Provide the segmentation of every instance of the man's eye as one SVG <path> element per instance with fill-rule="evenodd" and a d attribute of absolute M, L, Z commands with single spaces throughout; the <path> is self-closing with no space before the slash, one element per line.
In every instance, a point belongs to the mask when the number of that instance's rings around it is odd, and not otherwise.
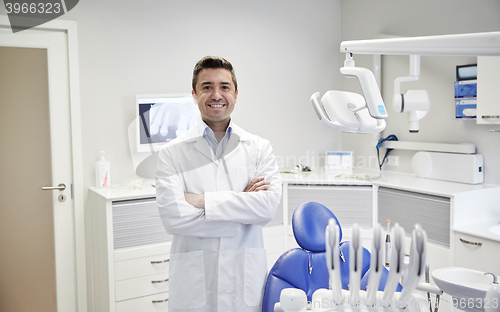
<path fill-rule="evenodd" d="M 209 86 L 204 86 L 203 89 L 204 89 L 208 90 L 212 88 Z"/>

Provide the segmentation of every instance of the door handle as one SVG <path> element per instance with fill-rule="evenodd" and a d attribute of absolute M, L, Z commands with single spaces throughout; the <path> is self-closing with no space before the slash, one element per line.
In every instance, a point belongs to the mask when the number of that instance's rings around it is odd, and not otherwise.
<path fill-rule="evenodd" d="M 58 190 L 62 191 L 66 189 L 66 188 L 65 184 L 62 183 L 57 186 L 46 187 L 42 187 L 42 190 Z"/>

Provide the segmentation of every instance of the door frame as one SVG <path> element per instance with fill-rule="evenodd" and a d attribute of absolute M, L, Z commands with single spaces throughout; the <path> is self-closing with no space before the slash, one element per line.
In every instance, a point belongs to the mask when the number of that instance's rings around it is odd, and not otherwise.
<path fill-rule="evenodd" d="M 77 292 L 76 297 L 77 301 L 74 306 L 81 312 L 87 311 L 87 288 L 85 238 L 84 192 L 83 185 L 82 130 L 80 116 L 80 94 L 77 25 L 76 21 L 54 20 L 39 26 L 32 28 L 36 30 L 60 31 L 65 33 L 67 37 L 68 67 L 69 95 L 70 107 L 71 138 L 73 189 L 74 222 L 75 238 L 75 259 L 76 259 L 74 276 L 76 276 L 76 288 Z M 10 23 L 8 17 L 4 15 L 0 15 L 0 27 L 10 28 Z"/>

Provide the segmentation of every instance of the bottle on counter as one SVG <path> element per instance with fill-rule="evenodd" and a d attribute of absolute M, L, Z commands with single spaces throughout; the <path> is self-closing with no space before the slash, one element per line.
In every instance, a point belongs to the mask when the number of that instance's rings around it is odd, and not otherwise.
<path fill-rule="evenodd" d="M 110 184 L 110 165 L 109 161 L 106 161 L 104 156 L 105 152 L 101 150 L 100 155 L 100 159 L 96 162 L 95 166 L 96 186 L 98 187 L 109 186 Z"/>

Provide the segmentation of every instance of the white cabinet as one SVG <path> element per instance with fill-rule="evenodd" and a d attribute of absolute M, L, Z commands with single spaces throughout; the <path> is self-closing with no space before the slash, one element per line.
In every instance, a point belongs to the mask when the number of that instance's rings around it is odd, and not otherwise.
<path fill-rule="evenodd" d="M 455 266 L 468 268 L 485 272 L 491 272 L 500 275 L 500 250 L 500 241 L 496 241 L 468 234 L 457 232 L 455 232 L 454 252 Z"/>
<path fill-rule="evenodd" d="M 498 91 L 500 83 L 500 57 L 496 56 L 480 56 L 478 59 L 477 100 L 477 124 L 500 124 L 500 97 Z"/>
<path fill-rule="evenodd" d="M 106 188 L 108 189 L 91 189 L 89 196 L 89 201 L 91 212 L 92 238 L 91 236 L 92 254 L 93 311 L 139 311 L 143 312 L 156 311 L 168 307 L 168 277 L 170 244 L 171 236 L 166 233 L 160 220 L 153 189 L 142 191 L 133 191 L 122 189 Z"/>

